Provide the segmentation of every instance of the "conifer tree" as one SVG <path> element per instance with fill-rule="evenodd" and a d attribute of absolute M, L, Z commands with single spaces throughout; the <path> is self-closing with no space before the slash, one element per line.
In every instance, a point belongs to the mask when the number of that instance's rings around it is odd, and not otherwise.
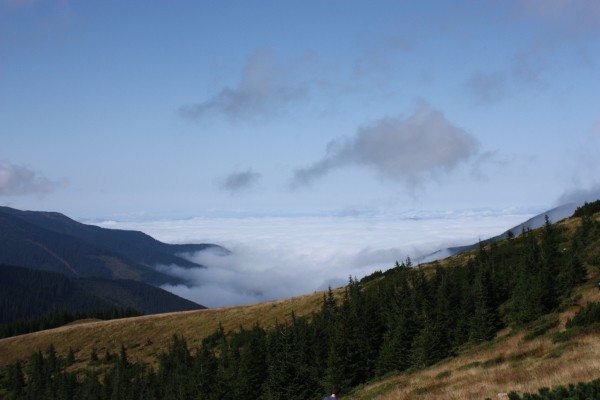
<path fill-rule="evenodd" d="M 66 365 L 69 366 L 73 365 L 75 362 L 75 356 L 74 352 L 72 348 L 69 348 L 66 359 Z"/>
<path fill-rule="evenodd" d="M 258 399 L 262 396 L 263 386 L 266 381 L 268 368 L 266 354 L 266 336 L 264 331 L 256 324 L 252 330 L 248 332 L 249 339 L 241 350 L 240 361 L 236 381 L 236 397 L 240 399 Z"/>
<path fill-rule="evenodd" d="M 8 388 L 9 394 L 12 399 L 20 399 L 24 394 L 25 381 L 21 363 L 22 362 L 18 361 L 8 367 Z"/>
<path fill-rule="evenodd" d="M 558 298 L 560 293 L 558 289 L 557 280 L 560 253 L 559 250 L 558 233 L 556 228 L 552 223 L 546 214 L 544 227 L 542 228 L 541 243 L 541 254 L 539 274 L 539 287 L 541 299 L 541 304 L 544 313 L 553 309 L 558 305 Z"/>
<path fill-rule="evenodd" d="M 490 277 L 489 272 L 485 270 L 481 270 L 478 274 L 473 289 L 473 293 L 474 311 L 470 325 L 469 339 L 476 342 L 486 341 L 493 338 L 500 324 L 499 316 L 493 300 L 493 290 Z"/>
<path fill-rule="evenodd" d="M 435 321 L 427 319 L 424 326 L 415 337 L 412 344 L 411 357 L 412 365 L 418 368 L 424 368 L 444 358 L 448 355 L 448 350 L 445 343 L 443 343 L 443 333 Z"/>
<path fill-rule="evenodd" d="M 29 376 L 29 381 L 27 385 L 27 398 L 42 398 L 44 394 L 45 390 L 46 382 L 50 380 L 48 378 L 45 374 L 45 366 L 43 354 L 39 350 L 35 353 L 34 353 L 30 359 Z"/>

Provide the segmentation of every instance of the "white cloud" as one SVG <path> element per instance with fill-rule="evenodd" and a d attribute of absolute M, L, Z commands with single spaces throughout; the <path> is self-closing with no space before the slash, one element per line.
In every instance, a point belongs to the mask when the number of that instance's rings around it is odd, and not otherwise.
<path fill-rule="evenodd" d="M 53 181 L 45 177 L 41 172 L 33 170 L 24 166 L 15 165 L 7 161 L 0 160 L 0 196 L 14 196 L 37 195 L 41 195 L 49 193 L 62 186 L 64 186 L 64 182 L 59 182 Z"/>
<path fill-rule="evenodd" d="M 413 259 L 448 246 L 470 244 L 498 234 L 528 219 L 533 214 L 514 210 L 480 210 L 456 212 L 407 212 L 395 214 L 366 215 L 346 217 L 333 216 L 238 218 L 196 218 L 176 221 L 114 222 L 99 225 L 112 228 L 140 230 L 164 242 L 181 243 L 216 243 L 232 251 L 232 255 L 224 256 L 218 253 L 202 252 L 189 256 L 209 268 L 197 270 L 184 269 L 174 266 L 162 266 L 163 270 L 190 280 L 190 285 L 164 286 L 169 291 L 207 306 L 214 307 L 257 302 L 311 293 L 316 290 L 325 290 L 328 286 L 337 287 L 344 285 L 350 275 L 360 278 L 377 270 L 384 270 L 409 256 Z"/>
<path fill-rule="evenodd" d="M 434 177 L 444 172 L 448 172 L 477 153 L 478 144 L 475 138 L 464 130 L 450 123 L 441 112 L 431 108 L 422 102 L 411 116 L 405 119 L 391 117 L 383 118 L 359 129 L 355 136 L 349 139 L 341 139 L 330 142 L 327 147 L 325 157 L 309 166 L 295 171 L 292 185 L 299 186 L 309 184 L 314 180 L 329 173 L 333 169 L 352 164 L 374 169 L 381 177 L 402 182 L 413 188 L 424 179 Z"/>

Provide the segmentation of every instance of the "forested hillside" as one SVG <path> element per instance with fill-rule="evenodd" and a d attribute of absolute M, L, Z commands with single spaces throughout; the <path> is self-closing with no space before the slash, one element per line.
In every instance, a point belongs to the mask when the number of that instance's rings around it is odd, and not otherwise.
<path fill-rule="evenodd" d="M 116 314 L 135 315 L 200 309 L 204 307 L 163 290 L 141 282 L 122 280 L 107 280 L 96 278 L 71 279 L 59 273 L 9 266 L 0 264 L 0 333 L 4 332 L 3 336 L 9 332 L 23 333 L 52 326 L 51 320 L 57 322 L 68 319 L 67 315 L 77 315 L 120 310 L 130 310 L 126 312 L 115 312 Z M 39 326 L 35 329 L 37 322 Z"/>
<path fill-rule="evenodd" d="M 75 284 L 72 280 L 61 274 L 45 271 L 38 271 L 25 268 L 4 265 L 0 265 L 0 323 L 12 322 L 37 317 L 59 310 L 70 310 L 74 312 L 80 312 L 86 310 L 109 308 L 109 304 L 96 297 L 91 296 Z"/>
<path fill-rule="evenodd" d="M 416 268 L 407 260 L 384 272 L 378 272 L 360 281 L 351 278 L 338 302 L 331 291 L 324 295 L 321 309 L 308 317 L 294 317 L 270 330 L 257 325 L 230 333 L 222 329 L 204 339 L 198 349 L 189 349 L 184 338 L 174 337 L 171 347 L 158 358 L 158 367 L 154 368 L 129 361 L 125 346 L 118 357 L 109 355 L 105 358 L 91 355 L 87 370 L 69 371 L 69 358 L 59 359 L 51 348 L 44 354 L 38 352 L 26 363 L 14 363 L 5 372 L 2 380 L 5 393 L 21 398 L 158 399 L 206 398 L 211 399 L 297 399 L 320 398 L 334 381 L 347 391 L 367 382 L 404 371 L 416 371 L 454 356 L 465 346 L 474 346 L 494 338 L 501 329 L 510 328 L 518 330 L 534 322 L 542 334 L 558 324 L 557 318 L 549 318 L 571 295 L 572 291 L 590 277 L 597 278 L 600 261 L 600 224 L 597 217 L 584 212 L 582 216 L 566 224 L 552 224 L 547 220 L 543 228 L 535 231 L 524 231 L 518 236 L 477 249 L 465 256 Z"/>

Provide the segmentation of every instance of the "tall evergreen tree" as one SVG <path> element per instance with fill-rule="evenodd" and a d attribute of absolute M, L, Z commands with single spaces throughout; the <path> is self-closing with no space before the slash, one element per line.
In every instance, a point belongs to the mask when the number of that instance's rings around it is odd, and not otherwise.
<path fill-rule="evenodd" d="M 489 274 L 486 269 L 482 269 L 477 275 L 472 291 L 473 291 L 474 312 L 471 319 L 469 337 L 470 340 L 478 342 L 490 340 L 494 337 L 500 325 L 500 320 L 496 306 L 493 297 L 493 288 Z"/>

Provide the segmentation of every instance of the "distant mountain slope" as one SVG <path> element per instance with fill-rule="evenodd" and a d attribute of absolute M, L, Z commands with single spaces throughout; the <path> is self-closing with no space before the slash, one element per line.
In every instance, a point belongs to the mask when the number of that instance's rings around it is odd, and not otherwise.
<path fill-rule="evenodd" d="M 72 279 L 58 273 L 4 265 L 0 265 L 0 323 L 4 323 L 33 318 L 57 311 L 80 312 L 112 309 L 117 308 L 122 309 L 129 308 L 147 314 L 203 309 L 205 307 L 177 296 L 166 291 L 141 282 L 122 280 L 108 280 L 96 278 Z"/>
<path fill-rule="evenodd" d="M 75 285 L 80 287 L 89 294 L 116 307 L 123 308 L 133 308 L 145 314 L 152 314 L 179 311 L 187 311 L 192 310 L 205 309 L 206 307 L 186 299 L 180 297 L 165 290 L 141 282 L 129 280 L 109 280 L 97 278 L 82 278 L 74 280 Z"/>
<path fill-rule="evenodd" d="M 210 248 L 217 248 L 226 251 L 218 246 L 210 244 L 193 244 L 175 245 L 162 243 L 141 232 L 102 228 L 77 222 L 59 213 L 47 212 L 22 211 L 6 207 L 0 207 L 0 263 L 25 266 L 32 268 L 59 272 L 71 277 L 97 277 L 111 279 L 130 279 L 158 285 L 166 283 L 183 283 L 180 279 L 154 270 L 155 265 L 176 265 L 187 268 L 203 268 L 203 266 L 182 258 L 180 254 L 200 251 Z"/>
<path fill-rule="evenodd" d="M 517 237 L 523 230 L 532 229 L 536 229 L 544 225 L 546 215 L 552 223 L 557 222 L 573 215 L 578 206 L 576 203 L 569 203 L 557 207 L 537 215 L 499 235 L 493 237 L 482 241 L 483 244 L 488 244 L 508 237 L 510 231 Z M 478 247 L 480 243 L 474 243 L 469 245 L 452 247 L 439 250 L 415 260 L 418 264 L 431 262 L 464 252 L 472 250 Z"/>

